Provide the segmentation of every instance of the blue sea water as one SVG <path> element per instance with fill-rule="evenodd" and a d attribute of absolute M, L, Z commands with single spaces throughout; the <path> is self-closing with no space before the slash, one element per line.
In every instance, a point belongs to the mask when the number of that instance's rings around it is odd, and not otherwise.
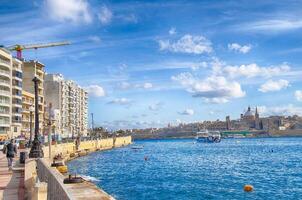
<path fill-rule="evenodd" d="M 93 182 L 118 200 L 140 200 L 145 199 L 149 200 L 158 199 L 162 200 L 215 199 L 302 199 L 302 138 L 262 138 L 260 139 L 226 139 L 217 144 L 197 143 L 192 139 L 153 140 L 135 141 L 135 145 L 144 145 L 143 149 L 137 150 L 131 149 L 130 146 L 106 151 L 93 153 L 85 157 L 81 157 L 68 163 L 69 170 L 74 173 L 93 177 Z M 242 191 L 245 184 L 250 184 L 254 186 L 254 192 L 248 193 Z M 145 156 L 149 157 L 145 162 Z"/>

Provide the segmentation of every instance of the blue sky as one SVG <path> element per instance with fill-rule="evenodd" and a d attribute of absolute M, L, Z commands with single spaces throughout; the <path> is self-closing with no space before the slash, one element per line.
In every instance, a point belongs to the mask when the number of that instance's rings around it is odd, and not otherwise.
<path fill-rule="evenodd" d="M 67 0 L 23 1 L 1 0 L 0 19 L 1 43 L 4 45 L 42 43 L 66 40 L 72 41 L 72 45 L 24 52 L 25 59 L 37 59 L 46 65 L 47 73 L 62 73 L 66 79 L 72 79 L 90 92 L 89 111 L 94 113 L 96 124 L 111 128 L 152 127 L 165 126 L 169 123 L 189 122 L 222 119 L 227 115 L 237 119 L 249 104 L 253 107 L 258 106 L 262 116 L 280 114 L 285 115 L 302 114 L 301 70 L 302 56 L 302 1 L 108 1 L 86 0 Z"/>

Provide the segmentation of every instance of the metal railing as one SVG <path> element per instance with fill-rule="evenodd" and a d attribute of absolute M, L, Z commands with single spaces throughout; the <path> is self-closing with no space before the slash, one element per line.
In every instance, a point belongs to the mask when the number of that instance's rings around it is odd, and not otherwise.
<path fill-rule="evenodd" d="M 43 158 L 41 159 L 37 159 L 37 171 L 38 177 L 41 182 L 46 182 L 47 184 L 47 200 L 72 200 L 74 199 L 68 192 L 67 188 L 64 186 L 63 181 L 64 177 L 55 169 L 53 169 L 49 166 L 50 164 L 46 162 Z"/>

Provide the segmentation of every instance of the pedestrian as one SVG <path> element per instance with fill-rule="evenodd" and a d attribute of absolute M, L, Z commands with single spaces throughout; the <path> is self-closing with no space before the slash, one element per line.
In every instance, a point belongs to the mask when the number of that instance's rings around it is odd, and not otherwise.
<path fill-rule="evenodd" d="M 4 147 L 3 152 L 4 154 L 5 152 L 8 162 L 8 167 L 11 172 L 12 169 L 12 165 L 13 159 L 15 156 L 16 153 L 17 155 L 17 147 L 16 147 L 14 139 L 11 139 L 10 143 L 9 143 Z"/>

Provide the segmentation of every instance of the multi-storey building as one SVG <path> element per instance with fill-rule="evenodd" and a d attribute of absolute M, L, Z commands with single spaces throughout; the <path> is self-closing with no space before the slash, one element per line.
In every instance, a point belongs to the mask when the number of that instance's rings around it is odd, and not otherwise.
<path fill-rule="evenodd" d="M 12 124 L 11 128 L 13 133 L 13 137 L 20 136 L 21 132 L 22 124 L 22 63 L 20 60 L 14 59 L 12 61 Z"/>
<path fill-rule="evenodd" d="M 23 90 L 22 93 L 22 126 L 21 133 L 27 137 L 25 138 L 29 138 L 30 134 L 30 132 L 31 130 L 33 135 L 34 123 L 34 107 L 35 109 L 34 100 L 34 94 L 27 92 Z M 30 125 L 31 122 L 31 127 Z"/>
<path fill-rule="evenodd" d="M 40 134 L 44 134 L 44 128 L 43 130 L 44 124 L 44 75 L 45 77 L 44 65 L 38 61 L 30 60 L 32 61 L 24 61 L 23 64 L 23 70 L 22 68 L 23 74 L 23 90 L 24 90 L 30 93 L 34 94 L 34 82 L 32 81 L 35 76 L 39 79 L 38 88 L 38 95 L 39 99 L 38 103 L 39 115 L 39 130 Z"/>
<path fill-rule="evenodd" d="M 88 95 L 86 91 L 80 87 L 73 81 L 69 80 L 65 80 L 61 74 L 47 74 L 45 78 L 45 98 L 46 102 L 52 104 L 52 108 L 59 111 L 59 124 L 61 137 L 74 137 L 80 135 L 87 135 L 88 117 L 88 105 L 87 107 L 88 99 Z"/>
<path fill-rule="evenodd" d="M 12 57 L 10 53 L 4 49 L 0 49 L 0 140 L 3 140 L 10 136 L 11 132 L 11 118 L 12 88 L 12 73 L 11 71 Z"/>
<path fill-rule="evenodd" d="M 22 97 L 22 63 L 20 60 L 13 58 L 10 52 L 5 49 L 1 48 L 0 51 L 0 139 L 4 139 L 18 137 L 21 133 L 21 127 Z"/>

